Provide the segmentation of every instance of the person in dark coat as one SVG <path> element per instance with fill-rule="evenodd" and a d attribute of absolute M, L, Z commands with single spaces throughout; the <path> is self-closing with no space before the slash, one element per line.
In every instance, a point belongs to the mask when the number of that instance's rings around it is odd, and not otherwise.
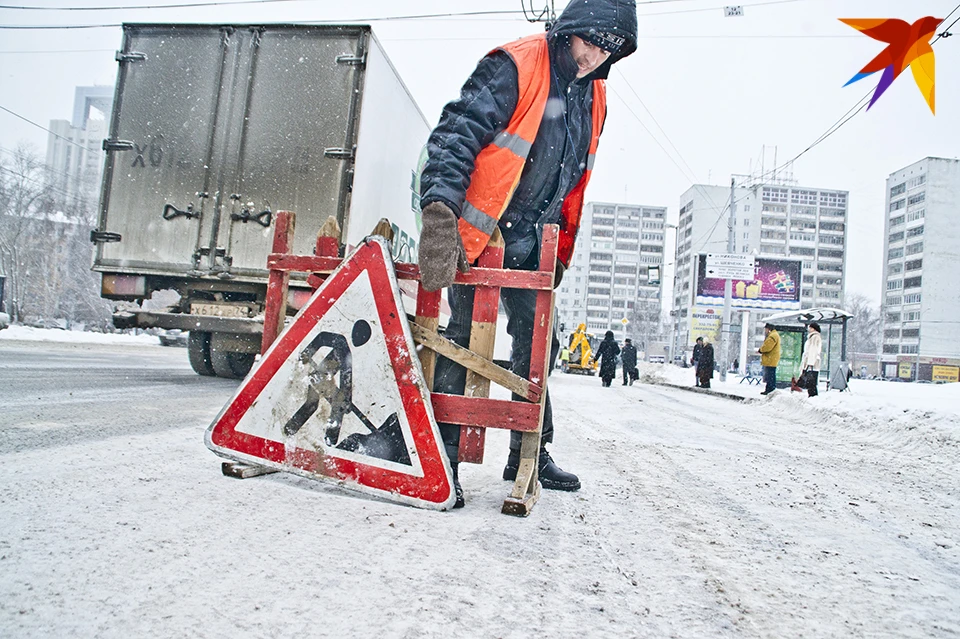
<path fill-rule="evenodd" d="M 630 338 L 626 338 L 621 353 L 621 359 L 623 378 L 623 385 L 631 384 L 638 379 L 637 360 L 637 351 Z"/>
<path fill-rule="evenodd" d="M 710 388 L 710 380 L 712 379 L 714 370 L 714 349 L 709 340 L 704 338 L 700 359 L 698 360 L 696 372 L 700 388 Z"/>
<path fill-rule="evenodd" d="M 698 388 L 700 384 L 699 368 L 698 363 L 702 354 L 704 341 L 703 337 L 697 337 L 691 360 L 691 364 L 695 370 L 695 384 Z"/>
<path fill-rule="evenodd" d="M 427 160 L 420 179 L 421 231 L 418 258 L 422 286 L 431 291 L 449 287 L 450 320 L 444 336 L 462 346 L 469 346 L 475 287 L 453 284 L 457 271 L 466 272 L 498 228 L 504 240 L 504 269 L 538 269 L 542 230 L 548 223 L 561 225 L 555 287 L 571 259 L 580 222 L 584 193 L 591 173 L 606 111 L 605 81 L 613 64 L 637 49 L 637 17 L 635 0 L 571 0 L 549 31 L 506 43 L 485 55 L 465 83 L 458 98 L 447 104 L 427 142 Z M 501 299 L 508 318 L 507 330 L 513 339 L 511 370 L 525 378 L 529 373 L 537 291 L 502 288 Z M 552 411 L 548 393 L 545 400 L 538 477 L 543 488 L 572 491 L 581 488 L 578 477 L 557 467 L 544 446 L 553 441 Z M 466 369 L 446 358 L 438 357 L 433 392 L 463 395 Z M 458 497 L 455 508 L 464 505 L 458 475 L 459 424 L 438 424 L 451 465 Z M 513 431 L 503 478 L 515 480 L 520 462 L 521 433 Z M 550 357 L 551 369 L 560 345 L 554 334 Z"/>
<path fill-rule="evenodd" d="M 596 352 L 596 359 L 599 359 L 601 363 L 599 373 L 605 388 L 611 386 L 612 380 L 616 375 L 617 356 L 620 354 L 621 350 L 614 337 L 614 332 L 608 330 L 605 334 L 604 340 L 601 343 Z"/>

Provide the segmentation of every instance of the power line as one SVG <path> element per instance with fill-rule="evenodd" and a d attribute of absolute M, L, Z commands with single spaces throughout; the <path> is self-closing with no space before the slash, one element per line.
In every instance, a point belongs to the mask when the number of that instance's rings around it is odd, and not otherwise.
<path fill-rule="evenodd" d="M 87 147 L 54 132 L 49 129 L 18 114 L 0 105 L 0 109 L 14 116 L 59 138 L 73 145 L 88 151 Z"/>

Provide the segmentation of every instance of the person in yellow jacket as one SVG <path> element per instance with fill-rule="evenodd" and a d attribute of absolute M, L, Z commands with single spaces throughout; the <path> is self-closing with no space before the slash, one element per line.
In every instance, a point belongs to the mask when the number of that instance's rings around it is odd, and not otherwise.
<path fill-rule="evenodd" d="M 761 364 L 763 367 L 763 376 L 765 384 L 765 390 L 761 392 L 761 395 L 767 395 L 773 392 L 776 388 L 776 370 L 780 360 L 781 352 L 781 342 L 779 334 L 772 324 L 765 324 L 765 339 L 758 351 L 761 355 Z"/>

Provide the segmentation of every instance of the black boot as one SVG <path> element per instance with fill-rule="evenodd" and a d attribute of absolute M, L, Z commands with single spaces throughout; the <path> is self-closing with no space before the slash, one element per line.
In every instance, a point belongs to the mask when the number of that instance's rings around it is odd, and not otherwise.
<path fill-rule="evenodd" d="M 455 490 L 456 500 L 453 509 L 463 508 L 465 504 L 463 492 L 458 476 L 458 470 L 459 462 L 452 462 L 451 464 L 454 492 Z"/>
<path fill-rule="evenodd" d="M 568 491 L 576 491 L 580 489 L 581 485 L 577 475 L 564 471 L 557 466 L 545 448 L 541 446 L 538 463 L 538 470 L 539 480 L 543 488 L 548 489 Z M 503 474 L 503 480 L 515 481 L 519 466 L 520 455 L 519 451 L 511 450 Z"/>

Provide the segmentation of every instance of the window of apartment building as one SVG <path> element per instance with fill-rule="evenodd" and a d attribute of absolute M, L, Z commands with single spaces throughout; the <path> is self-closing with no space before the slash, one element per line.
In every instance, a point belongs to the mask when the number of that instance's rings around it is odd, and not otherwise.
<path fill-rule="evenodd" d="M 886 289 L 889 291 L 903 289 L 903 280 L 899 279 L 887 281 Z"/>
<path fill-rule="evenodd" d="M 636 284 L 636 278 L 632 277 L 614 277 L 614 285 L 635 286 Z"/>
<path fill-rule="evenodd" d="M 900 321 L 901 315 L 900 313 L 886 313 L 886 321 L 891 323 L 895 323 Z"/>
<path fill-rule="evenodd" d="M 888 251 L 888 260 L 896 259 L 898 258 L 902 258 L 904 254 L 904 248 L 895 248 Z"/>
<path fill-rule="evenodd" d="M 805 261 L 803 262 L 802 263 L 802 269 L 806 271 L 807 270 L 811 270 L 813 267 L 813 262 Z"/>
<path fill-rule="evenodd" d="M 786 233 L 781 231 L 761 231 L 761 239 L 767 239 L 782 240 L 786 239 Z M 811 242 L 815 238 L 811 235 L 809 239 Z"/>
<path fill-rule="evenodd" d="M 791 232 L 790 235 L 790 239 L 796 241 L 804 241 L 811 242 L 815 241 L 815 235 L 807 233 L 799 233 Z M 764 236 L 764 233 L 760 233 L 762 238 L 770 236 Z"/>
<path fill-rule="evenodd" d="M 588 295 L 592 295 L 609 296 L 610 292 L 609 288 L 592 287 L 588 287 L 587 290 Z"/>
<path fill-rule="evenodd" d="M 781 202 L 787 202 L 789 191 L 788 189 L 772 187 L 763 187 L 762 194 L 762 201 Z"/>
<path fill-rule="evenodd" d="M 924 234 L 924 226 L 922 225 L 917 227 L 909 229 L 906 234 L 908 238 L 913 237 L 919 236 Z"/>
<path fill-rule="evenodd" d="M 914 255 L 923 252 L 923 242 L 918 242 L 918 243 L 907 245 L 905 252 L 906 255 Z"/>
<path fill-rule="evenodd" d="M 818 293 L 819 297 L 824 298 L 835 299 L 839 299 L 840 295 L 840 291 L 832 291 L 829 290 L 825 291 L 819 291 Z"/>
<path fill-rule="evenodd" d="M 836 207 L 845 205 L 846 195 L 841 193 L 833 192 L 820 192 L 820 206 L 832 206 Z"/>
<path fill-rule="evenodd" d="M 841 273 L 843 269 L 842 264 L 838 264 L 818 263 L 818 270 L 822 272 L 828 272 Z"/>
<path fill-rule="evenodd" d="M 899 306 L 902 304 L 902 300 L 901 296 L 888 296 L 886 301 L 887 305 L 894 306 Z"/>
<path fill-rule="evenodd" d="M 791 220 L 790 229 L 791 231 L 804 232 L 815 232 L 817 228 L 817 225 L 815 221 L 811 221 Z"/>
<path fill-rule="evenodd" d="M 608 229 L 594 228 L 592 232 L 592 237 L 597 238 L 613 238 L 614 232 L 612 228 Z"/>
<path fill-rule="evenodd" d="M 795 206 L 791 206 L 790 211 L 792 217 L 797 216 L 816 217 L 816 208 L 811 206 L 797 206 L 793 205 Z"/>
<path fill-rule="evenodd" d="M 664 223 L 659 221 L 644 221 L 642 226 L 646 229 L 658 230 L 662 230 L 664 227 Z"/>
<path fill-rule="evenodd" d="M 841 218 L 845 217 L 846 212 L 842 209 L 824 208 L 820 208 L 820 218 L 828 217 Z"/>
<path fill-rule="evenodd" d="M 920 203 L 925 201 L 925 192 L 919 192 L 918 194 L 912 195 L 907 198 L 907 204 L 912 205 Z"/>
<path fill-rule="evenodd" d="M 609 275 L 603 275 L 592 274 L 588 276 L 588 282 L 592 283 L 609 284 L 611 279 Z"/>
<path fill-rule="evenodd" d="M 844 236 L 826 236 L 820 235 L 819 240 L 820 244 L 837 245 L 844 245 Z"/>
<path fill-rule="evenodd" d="M 922 268 L 923 260 L 921 259 L 919 260 L 913 260 L 905 262 L 905 270 L 908 271 L 914 270 L 918 270 Z"/>
<path fill-rule="evenodd" d="M 787 223 L 785 219 L 782 219 L 770 217 L 761 217 L 761 225 L 765 226 L 769 226 L 786 227 Z"/>
<path fill-rule="evenodd" d="M 904 314 L 904 321 L 910 322 L 915 321 L 920 321 L 920 311 L 909 311 Z"/>
<path fill-rule="evenodd" d="M 609 319 L 609 312 L 603 312 L 597 311 L 595 312 L 590 312 L 591 319 L 602 320 Z"/>
<path fill-rule="evenodd" d="M 916 288 L 921 286 L 922 282 L 922 276 L 914 276 L 916 277 L 905 278 L 903 282 L 904 288 Z"/>
<path fill-rule="evenodd" d="M 893 198 L 901 194 L 905 193 L 906 189 L 906 182 L 898 184 L 890 189 L 890 197 Z"/>
<path fill-rule="evenodd" d="M 642 244 L 639 250 L 644 253 L 662 253 L 662 247 L 654 245 Z"/>
<path fill-rule="evenodd" d="M 742 248 L 742 252 L 744 253 L 748 253 L 750 250 L 750 245 L 748 244 L 744 244 Z"/>
<path fill-rule="evenodd" d="M 625 308 L 625 300 L 621 299 L 614 299 L 612 302 L 612 307 L 615 308 L 620 309 Z"/>
<path fill-rule="evenodd" d="M 890 226 L 893 227 L 903 224 L 906 218 L 902 215 L 890 219 Z"/>
<path fill-rule="evenodd" d="M 884 338 L 900 338 L 900 328 L 894 329 L 888 329 L 884 330 Z"/>
<path fill-rule="evenodd" d="M 790 251 L 791 255 L 800 256 L 808 256 L 813 257 L 816 252 L 814 248 L 798 247 L 791 247 Z"/>
<path fill-rule="evenodd" d="M 908 294 L 903 296 L 903 304 L 915 304 L 921 302 L 922 298 L 920 293 L 914 293 L 912 294 Z"/>
<path fill-rule="evenodd" d="M 838 231 L 842 232 L 845 231 L 845 224 L 841 222 L 820 222 L 819 226 L 820 230 L 831 231 Z"/>
<path fill-rule="evenodd" d="M 656 241 L 662 242 L 664 238 L 662 234 L 652 233 L 643 233 L 641 240 Z"/>
<path fill-rule="evenodd" d="M 802 280 L 804 284 L 813 284 L 814 280 L 814 276 L 812 275 L 802 275 Z"/>
<path fill-rule="evenodd" d="M 900 349 L 901 354 L 918 354 L 918 345 L 901 345 L 901 351 Z"/>
<path fill-rule="evenodd" d="M 750 219 L 748 218 L 741 218 L 741 222 L 744 227 L 750 226 Z"/>
<path fill-rule="evenodd" d="M 588 322 L 589 329 L 596 330 L 605 330 L 607 325 L 606 323 L 596 322 Z"/>
<path fill-rule="evenodd" d="M 905 208 L 906 199 L 900 199 L 890 203 L 889 210 L 891 212 L 899 210 Z"/>
<path fill-rule="evenodd" d="M 828 277 L 818 277 L 817 282 L 818 286 L 833 286 L 841 284 L 841 280 L 835 276 L 830 276 Z"/>
<path fill-rule="evenodd" d="M 763 204 L 761 210 L 762 212 L 781 213 L 786 213 L 787 207 L 783 205 L 767 204 Z"/>
<path fill-rule="evenodd" d="M 915 338 L 919 337 L 919 332 L 920 332 L 918 328 L 911 328 L 909 329 L 905 328 L 902 332 L 902 338 Z"/>
<path fill-rule="evenodd" d="M 770 245 L 761 245 L 761 252 L 766 253 L 780 255 L 785 255 L 786 251 L 784 246 Z"/>
<path fill-rule="evenodd" d="M 614 272 L 618 274 L 636 274 L 636 266 L 632 264 L 617 264 L 615 267 Z"/>
<path fill-rule="evenodd" d="M 899 344 L 885 344 L 883 347 L 883 352 L 886 354 L 899 354 Z"/>
<path fill-rule="evenodd" d="M 608 298 L 604 297 L 600 298 L 596 297 L 591 297 L 587 299 L 587 305 L 592 307 L 599 306 L 607 306 Z"/>
<path fill-rule="evenodd" d="M 911 222 L 925 217 L 925 208 L 920 208 L 913 211 L 908 212 L 906 218 L 906 222 Z"/>
<path fill-rule="evenodd" d="M 640 225 L 639 221 L 634 219 L 620 219 L 617 226 L 621 229 L 639 229 Z"/>
<path fill-rule="evenodd" d="M 748 240 L 750 238 L 750 234 L 749 232 L 745 232 L 744 234 L 743 232 L 743 238 L 744 240 Z"/>
<path fill-rule="evenodd" d="M 813 293 L 811 289 L 803 289 L 801 293 L 802 297 L 812 297 Z"/>
<path fill-rule="evenodd" d="M 612 261 L 612 253 L 593 252 L 591 255 L 591 262 L 598 261 Z M 593 269 L 592 265 L 591 267 L 592 271 Z"/>
<path fill-rule="evenodd" d="M 843 258 L 844 254 L 843 251 L 837 250 L 823 249 L 819 249 L 819 258 Z"/>
<path fill-rule="evenodd" d="M 925 174 L 912 178 L 907 181 L 907 188 L 910 189 L 914 188 L 925 183 Z"/>
<path fill-rule="evenodd" d="M 818 192 L 800 189 L 794 189 L 791 193 L 791 203 L 816 205 L 818 200 Z"/>
<path fill-rule="evenodd" d="M 904 238 L 904 231 L 892 233 L 888 236 L 888 241 L 891 243 L 902 241 Z"/>
<path fill-rule="evenodd" d="M 619 240 L 630 240 L 637 241 L 639 238 L 639 232 L 635 231 L 625 231 L 621 229 L 618 231 L 617 238 Z"/>
<path fill-rule="evenodd" d="M 889 264 L 887 271 L 888 276 L 891 275 L 902 273 L 903 269 L 903 264 L 899 263 L 895 263 L 893 264 Z"/>

